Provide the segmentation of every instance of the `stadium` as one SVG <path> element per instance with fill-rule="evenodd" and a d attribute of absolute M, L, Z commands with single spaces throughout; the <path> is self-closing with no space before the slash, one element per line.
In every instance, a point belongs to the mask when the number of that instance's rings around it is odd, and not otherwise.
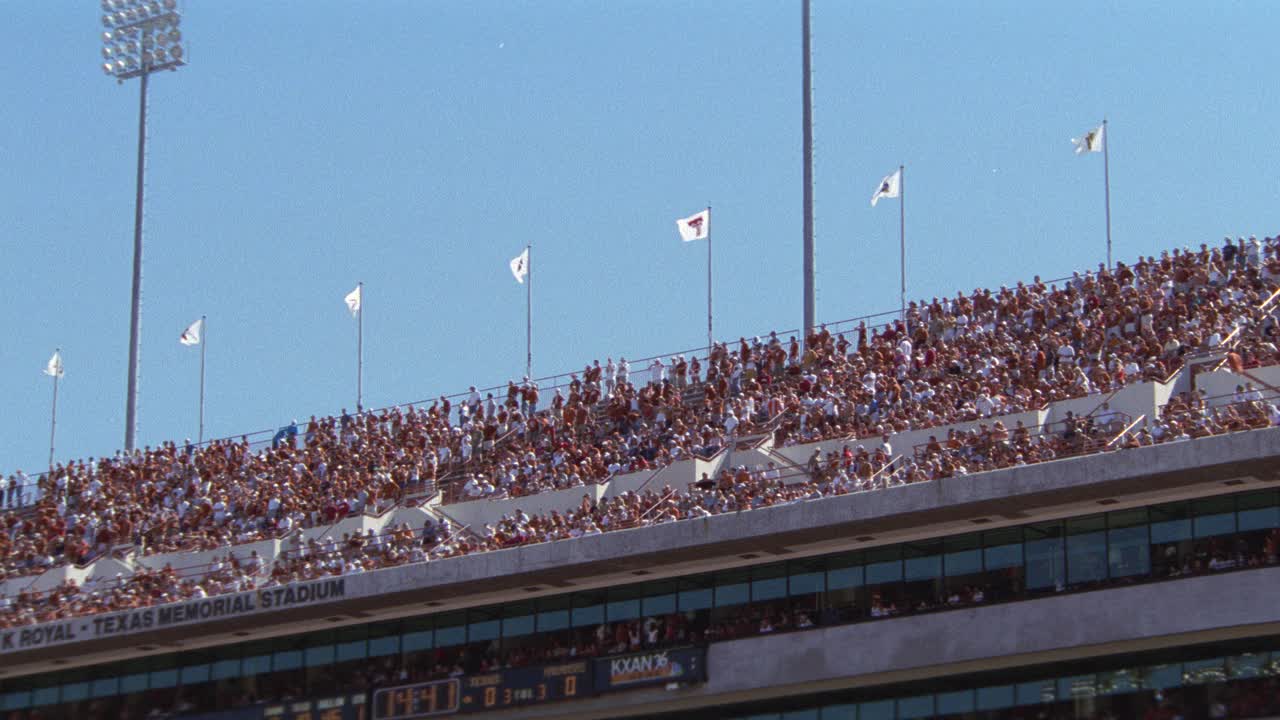
<path fill-rule="evenodd" d="M 268 431 L 205 441 L 202 353 L 199 439 L 133 448 L 136 354 L 131 354 L 127 441 L 113 456 L 53 462 L 44 474 L 5 469 L 0 484 L 0 720 L 411 720 L 430 717 L 787 720 L 1280 718 L 1280 443 L 1280 235 L 1215 238 L 1112 262 L 1107 182 L 1107 262 L 1056 279 L 1039 278 L 908 301 L 905 250 L 897 309 L 823 324 L 814 318 L 808 2 L 804 3 L 805 320 L 803 329 L 717 340 L 711 326 L 710 208 L 676 223 L 682 241 L 707 241 L 707 346 L 637 359 L 582 358 L 582 370 L 533 379 L 530 318 L 524 379 L 413 403 L 312 417 Z M 118 80 L 141 78 L 144 128 L 148 72 L 185 66 L 175 3 L 105 0 L 106 74 Z M 144 55 L 114 58 L 119 40 L 158 32 Z M 871 202 L 904 197 L 902 166 L 881 182 Z M 1077 153 L 1106 153 L 1106 122 L 1077 141 Z M 530 246 L 509 267 L 531 297 Z M 363 282 L 344 299 L 363 336 Z M 141 242 L 144 130 L 139 131 L 137 239 Z M 132 352 L 136 350 L 140 255 L 135 255 Z M 205 350 L 203 317 L 179 341 Z M 56 418 L 60 354 L 49 361 Z"/>

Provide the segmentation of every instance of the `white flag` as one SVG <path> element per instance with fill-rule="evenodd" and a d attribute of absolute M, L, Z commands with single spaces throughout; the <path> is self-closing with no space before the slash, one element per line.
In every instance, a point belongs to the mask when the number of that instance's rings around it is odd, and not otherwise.
<path fill-rule="evenodd" d="M 56 350 L 49 360 L 44 371 L 45 374 L 53 377 L 62 377 L 64 374 L 63 362 L 59 351 Z"/>
<path fill-rule="evenodd" d="M 523 284 L 529 272 L 529 248 L 526 247 L 524 251 L 510 261 L 509 266 L 512 273 L 517 282 Z"/>
<path fill-rule="evenodd" d="M 180 337 L 180 343 L 185 346 L 192 346 L 201 344 L 203 331 L 204 320 L 203 318 L 194 322 L 183 331 Z"/>
<path fill-rule="evenodd" d="M 681 239 L 686 242 L 704 239 L 709 237 L 710 215 L 710 208 L 689 217 L 678 219 L 676 223 Z"/>
<path fill-rule="evenodd" d="M 900 196 L 902 168 L 883 178 L 876 191 L 871 198 L 871 206 L 875 207 L 879 200 L 883 198 L 896 198 Z"/>
<path fill-rule="evenodd" d="M 353 317 L 359 314 L 361 306 L 362 292 L 362 288 L 359 284 L 355 289 L 345 296 L 344 300 Z"/>
<path fill-rule="evenodd" d="M 1101 152 L 1103 149 L 1105 124 L 1087 132 L 1080 138 L 1072 138 L 1072 141 L 1075 145 L 1075 152 L 1077 155 L 1081 154 Z"/>

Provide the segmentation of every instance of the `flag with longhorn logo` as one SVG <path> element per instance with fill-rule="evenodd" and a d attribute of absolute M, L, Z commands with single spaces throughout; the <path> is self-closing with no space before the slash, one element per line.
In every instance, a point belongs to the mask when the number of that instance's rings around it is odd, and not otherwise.
<path fill-rule="evenodd" d="M 1081 138 L 1071 138 L 1075 146 L 1076 155 L 1100 152 L 1103 150 L 1105 139 L 1105 124 L 1088 131 Z"/>
<path fill-rule="evenodd" d="M 179 340 L 182 345 L 187 346 L 192 346 L 199 345 L 202 341 L 204 319 L 202 318 L 189 325 L 182 333 Z"/>
<path fill-rule="evenodd" d="M 527 246 L 524 251 L 509 262 L 510 269 L 514 277 L 518 283 L 523 284 L 529 272 L 529 249 Z"/>
<path fill-rule="evenodd" d="M 55 350 L 54 354 L 50 358 L 43 372 L 49 376 L 61 378 L 64 374 L 63 362 L 59 350 Z"/>
<path fill-rule="evenodd" d="M 344 297 L 344 301 L 353 317 L 359 314 L 361 306 L 362 287 L 359 285 Z"/>
<path fill-rule="evenodd" d="M 704 239 L 709 237 L 710 209 L 706 209 L 696 214 L 676 221 L 681 239 L 686 242 Z"/>
<path fill-rule="evenodd" d="M 884 177 L 879 185 L 877 190 L 873 195 L 870 202 L 872 207 L 875 207 L 880 199 L 885 198 L 896 198 L 900 196 L 901 190 L 901 177 L 902 171 L 900 169 L 887 176 Z"/>

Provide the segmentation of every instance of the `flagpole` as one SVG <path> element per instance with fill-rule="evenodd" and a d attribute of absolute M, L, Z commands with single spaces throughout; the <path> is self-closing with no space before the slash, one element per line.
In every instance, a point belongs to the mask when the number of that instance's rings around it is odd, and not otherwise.
<path fill-rule="evenodd" d="M 711 206 L 707 206 L 707 247 L 708 251 L 707 260 L 708 294 L 707 292 L 708 322 L 708 353 L 714 345 L 713 334 L 712 305 L 712 241 L 710 229 L 711 225 L 711 220 L 710 216 Z"/>
<path fill-rule="evenodd" d="M 531 260 L 531 243 L 526 246 L 527 259 L 526 272 L 526 314 L 527 318 L 526 329 L 526 376 L 532 381 L 532 373 L 531 330 L 532 326 L 531 303 L 531 287 L 532 283 Z"/>
<path fill-rule="evenodd" d="M 900 292 L 901 318 L 905 332 L 906 326 L 906 316 L 905 259 L 905 166 L 900 164 L 899 173 L 900 226 Z"/>
<path fill-rule="evenodd" d="M 52 471 L 54 462 L 56 429 L 56 415 L 58 392 L 58 383 L 62 368 L 58 367 L 53 374 L 53 391 L 51 421 L 50 448 L 48 467 Z M 59 347 L 55 351 L 55 355 L 61 352 Z"/>
<path fill-rule="evenodd" d="M 199 415 L 198 438 L 197 445 L 202 444 L 203 440 L 204 412 L 205 388 L 205 369 L 207 338 L 207 317 L 202 315 L 200 324 L 201 334 L 200 342 L 201 348 L 200 374 L 199 391 Z"/>
<path fill-rule="evenodd" d="M 358 332 L 357 353 L 358 357 L 357 372 L 357 414 L 362 413 L 362 376 L 363 372 L 362 368 L 363 360 L 363 314 L 365 307 L 365 302 L 363 296 L 363 282 L 358 282 L 357 290 L 358 290 L 359 305 L 357 314 L 358 318 Z"/>
<path fill-rule="evenodd" d="M 1105 204 L 1106 230 L 1107 245 L 1106 254 L 1106 267 L 1110 270 L 1112 263 L 1112 246 L 1109 189 L 1109 134 L 1107 130 L 1107 121 L 1104 117 L 1102 125 L 1102 139 L 1104 155 L 1104 182 Z"/>

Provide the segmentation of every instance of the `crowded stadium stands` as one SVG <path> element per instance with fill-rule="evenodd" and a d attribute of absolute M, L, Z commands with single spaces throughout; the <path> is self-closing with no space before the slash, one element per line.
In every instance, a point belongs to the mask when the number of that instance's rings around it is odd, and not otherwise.
<path fill-rule="evenodd" d="M 1059 459 L 1279 425 L 1278 390 L 1248 372 L 1280 363 L 1276 342 L 1280 260 L 1280 237 L 1168 252 L 1048 284 L 1040 281 L 910 304 L 905 316 L 882 325 L 824 326 L 803 341 L 771 335 L 716 345 L 705 356 L 658 358 L 635 372 L 625 360 L 593 363 L 551 387 L 512 382 L 496 396 L 476 390 L 421 406 L 320 418 L 286 427 L 264 446 L 241 437 L 196 445 L 172 443 L 126 455 L 64 463 L 33 480 L 16 470 L 4 485 L 0 540 L 0 627 L 101 612 L 733 512 Z M 1107 401 L 1142 383 L 1167 389 L 1140 412 L 1113 411 Z M 1209 397 L 1188 384 L 1195 372 L 1238 374 L 1238 391 Z M 418 510 L 376 529 L 342 527 L 348 517 L 386 517 L 410 508 Z M 512 503 L 571 494 L 582 500 L 525 512 Z M 697 459 L 712 470 L 679 481 L 661 471 Z M 478 502 L 491 509 L 480 523 L 452 521 L 463 506 Z M 640 479 L 606 495 L 580 492 L 623 476 Z M 209 561 L 175 569 L 165 556 L 202 553 Z M 83 577 L 40 583 L 53 569 L 88 568 Z"/>

